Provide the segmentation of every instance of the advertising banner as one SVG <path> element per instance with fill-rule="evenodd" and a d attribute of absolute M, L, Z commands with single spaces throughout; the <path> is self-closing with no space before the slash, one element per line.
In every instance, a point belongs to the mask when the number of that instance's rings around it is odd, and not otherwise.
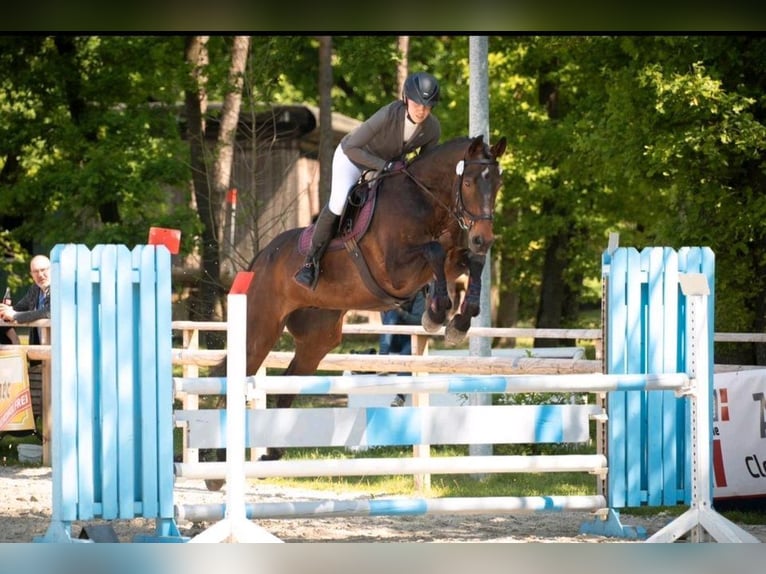
<path fill-rule="evenodd" d="M 714 499 L 758 497 L 766 496 L 766 369 L 754 369 L 728 373 L 717 373 L 714 377 L 713 445 Z"/>
<path fill-rule="evenodd" d="M 35 430 L 35 424 L 29 383 L 27 371 L 27 364 L 24 356 L 16 351 L 1 351 L 0 356 L 0 431 Z"/>

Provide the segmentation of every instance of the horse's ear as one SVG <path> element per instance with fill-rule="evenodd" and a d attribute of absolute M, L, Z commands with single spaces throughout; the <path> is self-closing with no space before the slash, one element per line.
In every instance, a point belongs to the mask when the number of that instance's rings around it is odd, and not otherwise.
<path fill-rule="evenodd" d="M 497 159 L 503 155 L 506 149 L 507 141 L 506 137 L 504 135 L 500 140 L 491 147 L 491 152 L 493 157 Z"/>
<path fill-rule="evenodd" d="M 472 139 L 471 143 L 469 147 L 468 154 L 472 156 L 480 152 L 483 148 L 483 134 L 480 134 Z"/>

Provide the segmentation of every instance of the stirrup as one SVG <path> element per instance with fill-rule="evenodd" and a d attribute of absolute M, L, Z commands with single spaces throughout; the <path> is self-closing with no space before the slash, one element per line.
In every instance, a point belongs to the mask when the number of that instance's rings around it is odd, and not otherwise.
<path fill-rule="evenodd" d="M 312 262 L 307 262 L 298 270 L 294 276 L 294 280 L 299 284 L 309 289 L 314 290 L 316 286 L 318 279 L 317 265 Z"/>

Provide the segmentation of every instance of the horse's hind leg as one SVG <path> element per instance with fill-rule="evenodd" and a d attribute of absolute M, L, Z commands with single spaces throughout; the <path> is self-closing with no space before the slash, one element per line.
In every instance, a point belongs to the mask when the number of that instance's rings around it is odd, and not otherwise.
<path fill-rule="evenodd" d="M 343 318 L 345 311 L 311 308 L 297 309 L 287 317 L 286 328 L 293 336 L 295 344 L 295 353 L 283 375 L 309 375 L 314 374 L 321 360 L 335 347 L 341 342 Z M 269 447 L 260 460 L 279 460 L 283 454 L 283 449 Z M 278 395 L 276 408 L 289 408 L 294 400 L 295 395 Z"/>
<path fill-rule="evenodd" d="M 470 255 L 468 259 L 469 276 L 468 285 L 463 302 L 460 309 L 460 312 L 453 317 L 445 329 L 445 342 L 449 345 L 455 345 L 461 342 L 465 338 L 466 334 L 470 327 L 471 319 L 479 314 L 480 310 L 480 297 L 482 285 L 481 277 L 486 257 Z"/>

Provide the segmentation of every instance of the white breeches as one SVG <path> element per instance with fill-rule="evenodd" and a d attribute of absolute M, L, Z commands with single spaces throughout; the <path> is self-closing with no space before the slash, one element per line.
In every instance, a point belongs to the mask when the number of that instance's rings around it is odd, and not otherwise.
<path fill-rule="evenodd" d="M 362 170 L 352 163 L 342 150 L 339 144 L 334 153 L 332 168 L 332 176 L 331 191 L 328 206 L 331 212 L 337 215 L 341 215 L 346 203 L 347 196 L 351 188 L 358 180 L 361 175 Z"/>

